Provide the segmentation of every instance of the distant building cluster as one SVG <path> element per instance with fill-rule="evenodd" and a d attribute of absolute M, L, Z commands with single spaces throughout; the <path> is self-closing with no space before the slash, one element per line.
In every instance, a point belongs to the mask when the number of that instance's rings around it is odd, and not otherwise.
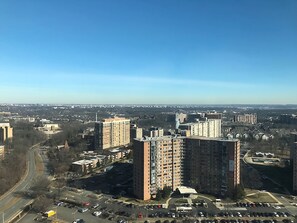
<path fill-rule="evenodd" d="M 225 136 L 229 139 L 237 138 L 238 139 L 244 139 L 253 138 L 257 140 L 261 140 L 266 141 L 274 139 L 274 135 L 270 134 L 258 133 L 252 134 L 251 132 L 250 134 L 246 133 L 240 134 L 242 133 L 229 133 Z"/>
<path fill-rule="evenodd" d="M 204 121 L 200 121 L 193 123 L 188 123 L 180 124 L 179 127 L 180 130 L 184 130 L 188 131 L 184 134 L 187 136 L 198 136 L 216 138 L 221 137 L 221 120 L 219 119 L 208 119 Z"/>
<path fill-rule="evenodd" d="M 41 131 L 46 134 L 49 135 L 55 134 L 61 131 L 61 129 L 59 125 L 60 124 L 54 123 L 52 121 L 45 119 L 40 119 L 42 120 L 38 120 L 39 126 L 38 128 L 37 126 L 37 130 Z"/>
<path fill-rule="evenodd" d="M 113 162 L 121 159 L 126 157 L 131 151 L 126 149 L 114 148 L 114 149 L 107 151 L 106 151 L 104 155 L 99 154 L 93 151 L 84 151 L 81 155 L 80 153 L 81 160 L 76 161 L 72 162 L 71 169 L 74 173 L 75 172 L 82 174 L 86 174 L 90 172 L 95 168 L 108 163 L 109 162 Z"/>
<path fill-rule="evenodd" d="M 94 138 L 95 149 L 102 151 L 106 149 L 128 145 L 130 142 L 130 120 L 125 118 L 115 117 L 116 118 L 103 119 L 102 121 L 98 122 L 95 123 L 95 127 Z"/>
<path fill-rule="evenodd" d="M 140 199 L 147 200 L 155 197 L 158 190 L 168 186 L 174 190 L 181 186 L 188 186 L 196 188 L 203 192 L 223 196 L 228 196 L 232 194 L 236 186 L 240 184 L 240 144 L 239 140 L 227 140 L 215 138 L 210 138 L 193 136 L 189 137 L 173 136 L 164 136 L 160 137 L 145 137 L 141 139 L 134 139 L 134 145 L 133 158 L 134 194 Z"/>
<path fill-rule="evenodd" d="M 256 124 L 257 122 L 257 115 L 255 114 L 237 114 L 239 115 L 235 115 L 234 118 L 234 122 L 248 124 Z"/>

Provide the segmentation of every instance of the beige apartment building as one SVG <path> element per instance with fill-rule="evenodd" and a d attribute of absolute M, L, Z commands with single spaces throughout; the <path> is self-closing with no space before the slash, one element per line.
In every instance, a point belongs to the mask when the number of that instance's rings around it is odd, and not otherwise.
<path fill-rule="evenodd" d="M 13 129 L 10 125 L 10 123 L 0 123 L 0 144 L 2 144 L 8 139 L 12 138 L 13 136 Z"/>
<path fill-rule="evenodd" d="M 209 120 L 195 122 L 193 123 L 188 123 L 180 124 L 179 127 L 180 130 L 189 130 L 189 134 L 192 136 L 200 136 L 204 137 L 217 138 L 221 137 L 221 119 L 207 119 Z"/>
<path fill-rule="evenodd" d="M 236 122 L 248 124 L 256 124 L 257 122 L 257 115 L 255 114 L 245 114 L 241 115 L 235 115 L 234 118 L 234 122 Z"/>
<path fill-rule="evenodd" d="M 132 142 L 134 138 L 142 138 L 143 136 L 143 129 L 141 128 L 136 127 L 132 127 L 130 130 L 130 137 Z"/>
<path fill-rule="evenodd" d="M 164 135 L 164 130 L 162 128 L 156 127 L 152 127 L 149 129 L 149 133 L 150 137 L 163 137 Z"/>
<path fill-rule="evenodd" d="M 154 197 L 159 189 L 163 189 L 166 186 L 170 186 L 174 190 L 180 186 L 190 186 L 197 188 L 201 191 L 216 195 L 227 196 L 233 192 L 236 186 L 240 184 L 240 144 L 239 140 L 228 140 L 200 137 L 186 137 L 165 136 L 139 139 L 134 139 L 134 146 L 133 157 L 134 163 L 133 167 L 134 185 L 134 193 L 137 198 L 144 200 L 148 200 Z"/>
<path fill-rule="evenodd" d="M 95 149 L 97 149 L 102 150 L 121 146 L 128 145 L 130 142 L 130 120 L 128 119 L 116 117 L 117 118 L 113 118 L 105 119 L 100 122 L 96 122 L 95 125 L 95 131 L 94 135 L 95 139 Z"/>
<path fill-rule="evenodd" d="M 170 186 L 173 190 L 182 185 L 183 180 L 183 176 L 181 172 L 182 166 L 182 161 L 184 145 L 184 139 L 166 136 L 162 137 L 158 137 L 139 139 L 134 139 L 133 163 L 134 162 L 133 168 L 134 184 L 134 194 L 139 198 L 145 200 L 149 200 L 157 194 L 158 189 L 162 189 L 166 186 Z"/>

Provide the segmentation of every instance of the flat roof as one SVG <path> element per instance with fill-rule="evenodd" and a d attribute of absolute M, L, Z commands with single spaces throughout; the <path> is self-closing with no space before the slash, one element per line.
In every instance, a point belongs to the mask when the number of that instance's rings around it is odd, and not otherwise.
<path fill-rule="evenodd" d="M 146 136 L 142 138 L 135 138 L 136 141 L 153 141 L 151 140 L 156 141 L 166 140 L 179 139 L 183 139 L 187 137 L 182 136 L 178 136 L 164 135 L 166 136 L 154 137 L 150 137 Z"/>
<path fill-rule="evenodd" d="M 108 151 L 113 153 L 116 152 L 121 152 L 121 149 L 119 148 L 115 148 L 110 150 Z"/>
<path fill-rule="evenodd" d="M 90 160 L 86 160 L 84 159 L 82 160 L 76 161 L 71 164 L 80 165 L 86 165 L 91 164 L 94 162 Z"/>
<path fill-rule="evenodd" d="M 234 139 L 220 138 L 216 137 L 218 138 L 213 137 L 215 138 L 209 137 L 197 136 L 193 135 L 195 136 L 190 136 L 185 138 L 192 139 L 197 139 L 206 140 L 221 141 L 232 142 L 239 141 L 239 139 Z"/>
<path fill-rule="evenodd" d="M 180 193 L 181 194 L 197 194 L 197 191 L 194 189 L 189 187 L 183 186 L 178 187 L 177 189 Z"/>

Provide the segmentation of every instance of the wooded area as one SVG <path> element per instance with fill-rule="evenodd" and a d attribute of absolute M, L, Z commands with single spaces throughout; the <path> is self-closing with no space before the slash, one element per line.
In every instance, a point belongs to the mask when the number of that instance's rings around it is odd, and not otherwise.
<path fill-rule="evenodd" d="M 6 141 L 5 147 L 6 153 L 4 161 L 0 161 L 0 195 L 4 194 L 8 190 L 16 184 L 22 177 L 26 170 L 26 160 L 28 149 L 33 145 L 45 139 L 44 135 L 33 128 L 33 125 L 25 122 L 19 122 L 11 124 L 14 129 L 13 136 L 12 140 Z"/>

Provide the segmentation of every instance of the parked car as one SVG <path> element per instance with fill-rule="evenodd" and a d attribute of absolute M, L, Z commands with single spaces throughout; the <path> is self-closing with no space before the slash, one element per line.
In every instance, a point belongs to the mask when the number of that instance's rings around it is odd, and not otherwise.
<path fill-rule="evenodd" d="M 83 213 L 88 211 L 88 208 L 80 208 L 79 207 L 78 212 Z"/>
<path fill-rule="evenodd" d="M 100 211 L 96 211 L 92 213 L 93 215 L 97 217 L 101 215 L 103 213 Z"/>
<path fill-rule="evenodd" d="M 84 223 L 86 222 L 82 219 L 77 219 L 72 222 L 73 223 Z"/>

